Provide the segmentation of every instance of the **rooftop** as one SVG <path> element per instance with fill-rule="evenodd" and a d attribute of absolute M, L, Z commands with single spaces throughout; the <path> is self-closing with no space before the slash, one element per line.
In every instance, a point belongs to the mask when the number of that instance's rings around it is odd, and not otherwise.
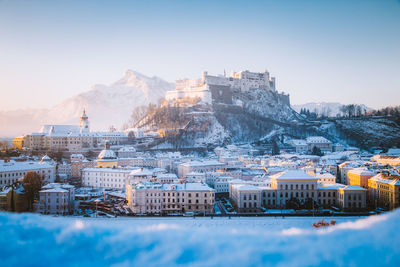
<path fill-rule="evenodd" d="M 285 180 L 292 180 L 297 179 L 301 180 L 305 179 L 312 180 L 317 180 L 319 179 L 308 174 L 301 170 L 285 170 L 287 171 L 280 172 L 269 177 L 272 179 Z"/>

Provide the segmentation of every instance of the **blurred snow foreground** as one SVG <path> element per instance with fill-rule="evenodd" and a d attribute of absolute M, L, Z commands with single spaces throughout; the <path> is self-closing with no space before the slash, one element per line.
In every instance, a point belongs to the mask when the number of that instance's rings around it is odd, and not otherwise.
<path fill-rule="evenodd" d="M 400 210 L 388 214 L 356 220 L 338 218 L 338 225 L 322 229 L 315 230 L 309 225 L 319 218 L 234 218 L 230 220 L 223 218 L 170 219 L 166 218 L 112 219 L 56 218 L 30 214 L 20 214 L 0 213 L 0 266 L 67 266 L 74 265 L 107 266 L 111 265 L 128 266 L 171 266 L 178 265 L 205 266 L 245 266 L 250 265 L 267 266 L 271 265 L 292 266 L 332 265 L 347 266 L 398 265 L 400 258 L 400 234 L 399 230 Z"/>

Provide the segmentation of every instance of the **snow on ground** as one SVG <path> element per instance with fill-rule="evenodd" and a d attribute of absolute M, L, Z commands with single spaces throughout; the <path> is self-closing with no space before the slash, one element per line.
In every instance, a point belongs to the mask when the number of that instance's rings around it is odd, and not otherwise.
<path fill-rule="evenodd" d="M 0 213 L 0 257 L 2 266 L 30 266 L 75 265 L 106 266 L 110 265 L 127 266 L 172 266 L 188 264 L 194 266 L 267 266 L 271 265 L 284 266 L 334 265 L 349 266 L 397 265 L 400 254 L 400 235 L 398 229 L 398 222 L 400 218 L 400 210 L 389 214 L 359 219 L 342 217 L 336 219 L 339 224 L 324 230 L 315 230 L 309 226 L 319 218 L 279 217 L 207 218 L 132 218 L 103 219 L 41 216 L 40 215 Z"/>

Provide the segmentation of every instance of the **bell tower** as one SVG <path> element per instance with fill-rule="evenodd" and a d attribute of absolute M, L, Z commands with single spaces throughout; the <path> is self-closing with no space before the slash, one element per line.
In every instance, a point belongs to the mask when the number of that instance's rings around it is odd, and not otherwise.
<path fill-rule="evenodd" d="M 86 133 L 90 132 L 88 117 L 86 114 L 85 109 L 83 109 L 83 113 L 80 118 L 80 130 L 82 134 L 82 132 Z"/>

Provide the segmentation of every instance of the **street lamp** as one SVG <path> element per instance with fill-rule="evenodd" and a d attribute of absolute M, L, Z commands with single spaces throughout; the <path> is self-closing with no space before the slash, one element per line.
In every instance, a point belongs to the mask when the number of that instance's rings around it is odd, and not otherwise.
<path fill-rule="evenodd" d="M 97 205 L 100 201 L 101 200 L 97 199 L 94 201 L 96 204 L 96 219 L 98 215 Z"/>

